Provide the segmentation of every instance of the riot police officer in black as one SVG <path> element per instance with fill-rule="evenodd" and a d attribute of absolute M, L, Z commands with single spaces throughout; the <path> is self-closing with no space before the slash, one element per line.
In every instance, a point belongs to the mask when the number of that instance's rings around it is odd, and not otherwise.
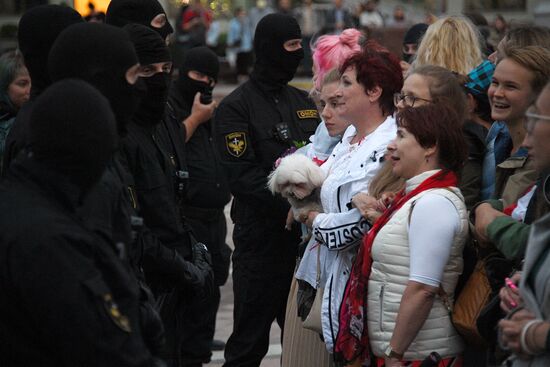
<path fill-rule="evenodd" d="M 213 139 L 213 125 L 212 118 L 215 104 L 212 100 L 212 93 L 218 77 L 219 63 L 217 55 L 207 47 L 191 48 L 186 54 L 177 79 L 170 90 L 169 104 L 176 117 L 175 123 L 183 122 L 186 133 L 185 151 L 189 181 L 181 205 L 182 212 L 199 240 L 207 246 L 212 257 L 215 285 L 213 296 L 203 301 L 191 303 L 185 331 L 188 342 L 184 347 L 187 358 L 193 366 L 199 365 L 209 356 L 214 337 L 216 316 L 220 299 L 220 287 L 227 281 L 231 251 L 225 241 L 227 230 L 224 208 L 230 199 L 229 189 Z"/>
<path fill-rule="evenodd" d="M 177 249 L 166 244 L 151 230 L 141 223 L 136 213 L 140 204 L 137 197 L 134 178 L 127 168 L 125 159 L 119 148 L 115 152 L 99 182 L 90 193 L 79 210 L 79 214 L 89 228 L 114 242 L 128 251 L 132 266 L 138 277 L 143 278 L 142 269 L 163 279 L 167 287 L 202 288 L 211 271 L 209 265 L 197 254 L 198 261 L 194 264 L 184 259 L 186 255 L 191 258 L 194 251 L 190 246 Z M 127 134 L 129 124 L 140 103 L 141 83 L 139 79 L 140 71 L 138 60 L 133 44 L 125 31 L 112 26 L 86 23 L 71 26 L 61 33 L 52 48 L 49 58 L 49 70 L 53 80 L 75 77 L 88 81 L 107 97 L 116 118 L 118 135 L 122 138 Z M 157 355 L 165 352 L 161 350 L 163 333 L 157 329 L 163 326 L 159 319 L 156 326 L 153 310 L 149 309 L 149 315 L 142 320 L 149 323 L 146 329 L 150 331 L 146 336 L 149 345 Z M 149 300 L 143 299 L 146 306 Z M 186 253 L 180 255 L 180 250 Z"/>
<path fill-rule="evenodd" d="M 226 366 L 258 366 L 268 349 L 270 328 L 274 319 L 283 327 L 286 302 L 295 263 L 299 238 L 298 225 L 294 226 L 290 232 L 284 229 L 289 207 L 281 198 L 273 197 L 266 188 L 267 176 L 273 168 L 276 159 L 299 142 L 305 142 L 318 126 L 319 118 L 315 105 L 308 97 L 307 93 L 289 85 L 303 56 L 300 27 L 293 17 L 281 14 L 271 14 L 264 17 L 257 26 L 254 41 L 256 60 L 250 80 L 239 87 L 222 101 L 216 113 L 214 127 L 216 131 L 217 144 L 234 199 L 231 216 L 235 224 L 233 236 L 235 247 L 233 255 L 233 285 L 235 299 L 233 332 L 227 343 L 225 353 Z"/>
<path fill-rule="evenodd" d="M 177 204 L 179 194 L 176 189 L 174 173 L 176 169 L 175 164 L 159 142 L 157 136 L 159 125 L 162 120 L 166 103 L 170 81 L 171 58 L 165 43 L 157 33 L 144 26 L 136 24 L 130 24 L 123 27 L 129 34 L 136 49 L 142 69 L 148 75 L 143 80 L 147 86 L 147 93 L 143 98 L 128 127 L 128 134 L 123 140 L 121 151 L 127 166 L 134 179 L 137 197 L 140 204 L 139 213 L 144 219 L 145 224 L 167 247 L 177 249 L 179 253 L 190 259 L 201 261 L 202 251 L 195 254 L 188 252 L 203 245 L 193 243 L 195 238 L 183 221 Z M 186 342 L 185 334 L 190 326 L 185 322 L 189 302 L 209 295 L 212 289 L 210 267 L 208 266 L 208 275 L 199 290 L 192 287 L 175 289 L 158 271 L 149 271 L 145 267 L 147 280 L 162 305 L 160 309 L 166 332 L 167 347 L 165 358 L 170 366 L 186 366 L 186 354 L 182 352 Z"/>
<path fill-rule="evenodd" d="M 73 24 L 83 22 L 82 18 L 78 12 L 70 7 L 50 4 L 33 7 L 23 14 L 19 22 L 17 35 L 18 47 L 23 57 L 32 81 L 30 100 L 24 104 L 19 112 L 6 140 L 4 153 L 2 159 L 3 173 L 7 170 L 12 161 L 16 159 L 19 152 L 24 149 L 28 143 L 28 128 L 30 113 L 32 109 L 33 102 L 51 82 L 47 69 L 48 54 L 52 45 L 61 31 Z"/>
<path fill-rule="evenodd" d="M 143 340 L 140 327 L 137 283 L 124 264 L 125 253 L 108 240 L 87 229 L 77 214 L 77 208 L 93 186 L 98 181 L 116 148 L 118 139 L 115 120 L 108 101 L 87 83 L 75 80 L 67 80 L 52 85 L 37 99 L 30 117 L 29 134 L 30 150 L 11 165 L 0 188 L 0 347 L 0 365 L 16 367 L 31 366 L 97 366 L 153 366 L 153 359 Z"/>

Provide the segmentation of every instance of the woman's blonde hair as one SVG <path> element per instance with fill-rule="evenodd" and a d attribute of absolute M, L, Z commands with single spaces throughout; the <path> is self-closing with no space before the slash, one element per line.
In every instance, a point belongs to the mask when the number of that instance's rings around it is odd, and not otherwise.
<path fill-rule="evenodd" d="M 341 78 L 341 74 L 338 68 L 334 68 L 327 72 L 324 76 L 321 83 L 321 90 L 324 85 L 332 83 L 339 82 L 340 78 Z"/>
<path fill-rule="evenodd" d="M 377 199 L 380 199 L 382 194 L 386 192 L 390 192 L 395 193 L 399 191 L 403 188 L 405 184 L 405 180 L 399 177 L 393 173 L 391 162 L 388 159 L 373 178 L 370 184 L 368 189 L 369 195 Z"/>
<path fill-rule="evenodd" d="M 481 35 L 477 29 L 466 17 L 460 16 L 450 16 L 440 19 L 429 26 L 419 46 L 413 66 L 432 65 L 440 66 L 457 73 L 466 75 L 483 61 L 480 39 L 481 41 Z"/>

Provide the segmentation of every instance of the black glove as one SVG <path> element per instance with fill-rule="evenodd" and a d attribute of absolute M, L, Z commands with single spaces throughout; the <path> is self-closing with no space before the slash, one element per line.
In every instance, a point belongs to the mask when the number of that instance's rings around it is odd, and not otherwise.
<path fill-rule="evenodd" d="M 198 290 L 202 289 L 211 270 L 209 263 L 209 258 L 203 256 L 205 264 L 186 261 L 182 255 L 174 248 L 170 248 L 164 245 L 155 237 L 144 231 L 140 237 L 143 245 L 143 267 L 147 276 L 148 282 L 155 291 L 168 291 L 172 288 Z M 198 256 L 193 254 L 194 258 Z"/>
<path fill-rule="evenodd" d="M 196 268 L 199 273 L 202 280 L 202 286 L 200 289 L 196 287 L 195 288 L 196 291 L 200 291 L 201 295 L 206 296 L 212 294 L 214 287 L 214 275 L 213 273 L 211 256 L 207 248 L 204 244 L 198 242 L 192 245 L 193 259 L 193 264 Z"/>

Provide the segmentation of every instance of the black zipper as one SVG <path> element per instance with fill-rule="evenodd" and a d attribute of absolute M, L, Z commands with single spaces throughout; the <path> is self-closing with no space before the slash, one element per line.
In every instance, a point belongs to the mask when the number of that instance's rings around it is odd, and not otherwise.
<path fill-rule="evenodd" d="M 337 196 L 338 208 L 338 212 L 340 213 L 342 212 L 340 200 L 340 194 L 341 186 L 339 186 L 337 190 Z"/>

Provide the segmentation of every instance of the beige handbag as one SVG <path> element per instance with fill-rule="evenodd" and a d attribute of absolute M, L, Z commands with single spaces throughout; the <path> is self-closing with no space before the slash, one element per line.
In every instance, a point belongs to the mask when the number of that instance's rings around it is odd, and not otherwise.
<path fill-rule="evenodd" d="M 318 244 L 317 263 L 316 290 L 315 298 L 310 311 L 305 319 L 302 324 L 304 328 L 314 331 L 322 335 L 322 328 L 321 315 L 323 298 L 324 288 L 320 288 L 321 272 L 320 256 L 320 252 L 321 244 Z"/>

